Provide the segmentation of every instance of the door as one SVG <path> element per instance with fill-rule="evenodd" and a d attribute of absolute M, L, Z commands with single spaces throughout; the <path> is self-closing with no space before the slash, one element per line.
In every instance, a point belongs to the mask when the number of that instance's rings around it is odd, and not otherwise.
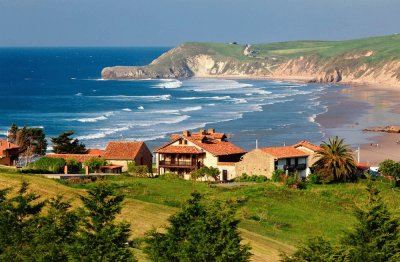
<path fill-rule="evenodd" d="M 228 174 L 227 170 L 223 170 L 222 173 L 222 178 L 223 182 L 225 182 L 229 179 L 226 178 L 228 178 Z"/>

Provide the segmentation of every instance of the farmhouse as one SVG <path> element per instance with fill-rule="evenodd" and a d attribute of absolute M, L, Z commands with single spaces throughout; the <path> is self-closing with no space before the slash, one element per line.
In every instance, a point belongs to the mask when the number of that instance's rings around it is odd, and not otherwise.
<path fill-rule="evenodd" d="M 235 165 L 246 152 L 240 148 L 228 141 L 227 136 L 223 133 L 216 133 L 214 129 L 209 129 L 196 132 L 183 131 L 182 134 L 175 134 L 171 135 L 171 142 L 165 144 L 154 151 L 156 154 L 156 163 L 158 174 L 163 174 L 169 172 L 176 173 L 182 176 L 186 179 L 190 179 L 190 173 L 195 170 L 204 166 L 211 167 L 217 167 L 220 171 L 220 180 L 225 181 L 236 177 Z"/>
<path fill-rule="evenodd" d="M 281 169 L 289 173 L 296 173 L 301 177 L 305 177 L 311 173 L 310 167 L 315 163 L 316 159 L 315 155 L 319 149 L 321 148 L 307 141 L 301 141 L 293 146 L 276 147 L 262 148 L 253 150 L 242 157 L 242 160 L 236 164 L 236 173 L 239 174 L 246 173 L 250 175 L 263 175 L 271 179 L 274 170 Z"/>
<path fill-rule="evenodd" d="M 108 143 L 103 156 L 107 161 L 111 165 L 118 165 L 122 166 L 122 171 L 124 172 L 128 170 L 128 163 L 133 161 L 138 165 L 143 165 L 147 166 L 150 171 L 152 167 L 152 155 L 146 144 L 144 142 L 130 141 L 112 141 Z"/>
<path fill-rule="evenodd" d="M 2 139 L 0 139 L 0 165 L 13 166 L 15 166 L 19 156 L 19 148 L 17 145 Z"/>

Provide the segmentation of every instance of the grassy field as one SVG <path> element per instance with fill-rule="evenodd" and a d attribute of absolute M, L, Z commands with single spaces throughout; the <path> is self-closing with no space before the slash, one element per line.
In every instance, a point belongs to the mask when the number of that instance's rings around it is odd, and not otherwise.
<path fill-rule="evenodd" d="M 282 57 L 293 58 L 301 56 L 315 55 L 323 59 L 330 58 L 337 58 L 354 55 L 365 52 L 372 51 L 374 55 L 362 57 L 362 61 L 371 64 L 375 64 L 384 61 L 400 59 L 400 34 L 366 38 L 342 41 L 302 41 L 280 42 L 264 44 L 256 44 L 251 46 L 251 50 L 255 52 L 255 57 Z M 187 43 L 186 45 L 192 52 L 196 53 L 201 49 L 203 50 L 208 49 L 210 54 L 214 54 L 223 57 L 230 57 L 239 60 L 245 60 L 250 58 L 243 54 L 244 45 L 233 45 L 225 43 Z"/>
<path fill-rule="evenodd" d="M 161 228 L 167 224 L 167 218 L 177 211 L 194 190 L 202 192 L 210 202 L 215 199 L 232 200 L 239 204 L 237 216 L 242 220 L 240 225 L 242 236 L 246 242 L 250 242 L 253 248 L 253 261 L 276 261 L 280 251 L 292 252 L 296 246 L 309 237 L 317 235 L 322 235 L 336 242 L 345 230 L 351 227 L 355 221 L 353 214 L 354 207 L 358 206 L 362 207 L 366 200 L 365 181 L 353 184 L 319 185 L 310 186 L 305 190 L 295 190 L 270 182 L 234 187 L 209 186 L 205 183 L 179 180 L 169 180 L 160 178 L 150 179 L 119 176 L 106 179 L 105 181 L 127 196 L 120 219 L 131 222 L 133 237 L 141 237 L 148 230 L 154 227 Z M 38 176 L 6 173 L 0 171 L 0 188 L 11 186 L 16 188 L 23 179 L 31 184 L 30 189 L 44 197 L 50 197 L 60 193 L 79 206 L 76 196 L 85 193 L 84 189 L 94 186 L 94 183 L 65 185 L 59 182 Z M 382 192 L 382 197 L 395 215 L 400 216 L 400 192 L 384 182 L 375 182 Z M 145 261 L 145 257 L 140 250 L 136 250 L 136 255 L 140 260 Z"/>

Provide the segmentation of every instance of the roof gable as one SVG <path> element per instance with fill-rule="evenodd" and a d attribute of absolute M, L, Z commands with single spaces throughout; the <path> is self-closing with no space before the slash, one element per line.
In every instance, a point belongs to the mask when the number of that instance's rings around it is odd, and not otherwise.
<path fill-rule="evenodd" d="M 103 156 L 105 159 L 124 160 L 134 160 L 142 147 L 143 146 L 145 145 L 144 142 L 126 141 L 112 141 L 108 143 Z"/>
<path fill-rule="evenodd" d="M 321 149 L 321 147 L 313 144 L 310 142 L 306 140 L 301 140 L 303 141 L 300 141 L 296 144 L 292 146 L 296 148 L 300 147 L 304 147 L 315 152 L 320 151 Z"/>

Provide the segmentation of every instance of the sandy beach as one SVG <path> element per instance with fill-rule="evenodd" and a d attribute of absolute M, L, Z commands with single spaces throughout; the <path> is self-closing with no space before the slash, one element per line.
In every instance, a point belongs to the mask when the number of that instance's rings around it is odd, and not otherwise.
<path fill-rule="evenodd" d="M 340 93 L 329 92 L 321 99 L 329 101 L 328 110 L 325 114 L 319 115 L 315 120 L 326 130 L 326 137 L 331 137 L 336 135 L 340 137 L 344 137 L 346 141 L 355 152 L 360 146 L 360 162 L 372 166 L 376 166 L 385 159 L 392 159 L 400 162 L 400 144 L 396 143 L 400 138 L 400 133 L 368 132 L 361 131 L 365 128 L 379 126 L 400 125 L 400 90 L 392 87 L 381 87 L 365 85 L 356 85 L 343 89 Z"/>

